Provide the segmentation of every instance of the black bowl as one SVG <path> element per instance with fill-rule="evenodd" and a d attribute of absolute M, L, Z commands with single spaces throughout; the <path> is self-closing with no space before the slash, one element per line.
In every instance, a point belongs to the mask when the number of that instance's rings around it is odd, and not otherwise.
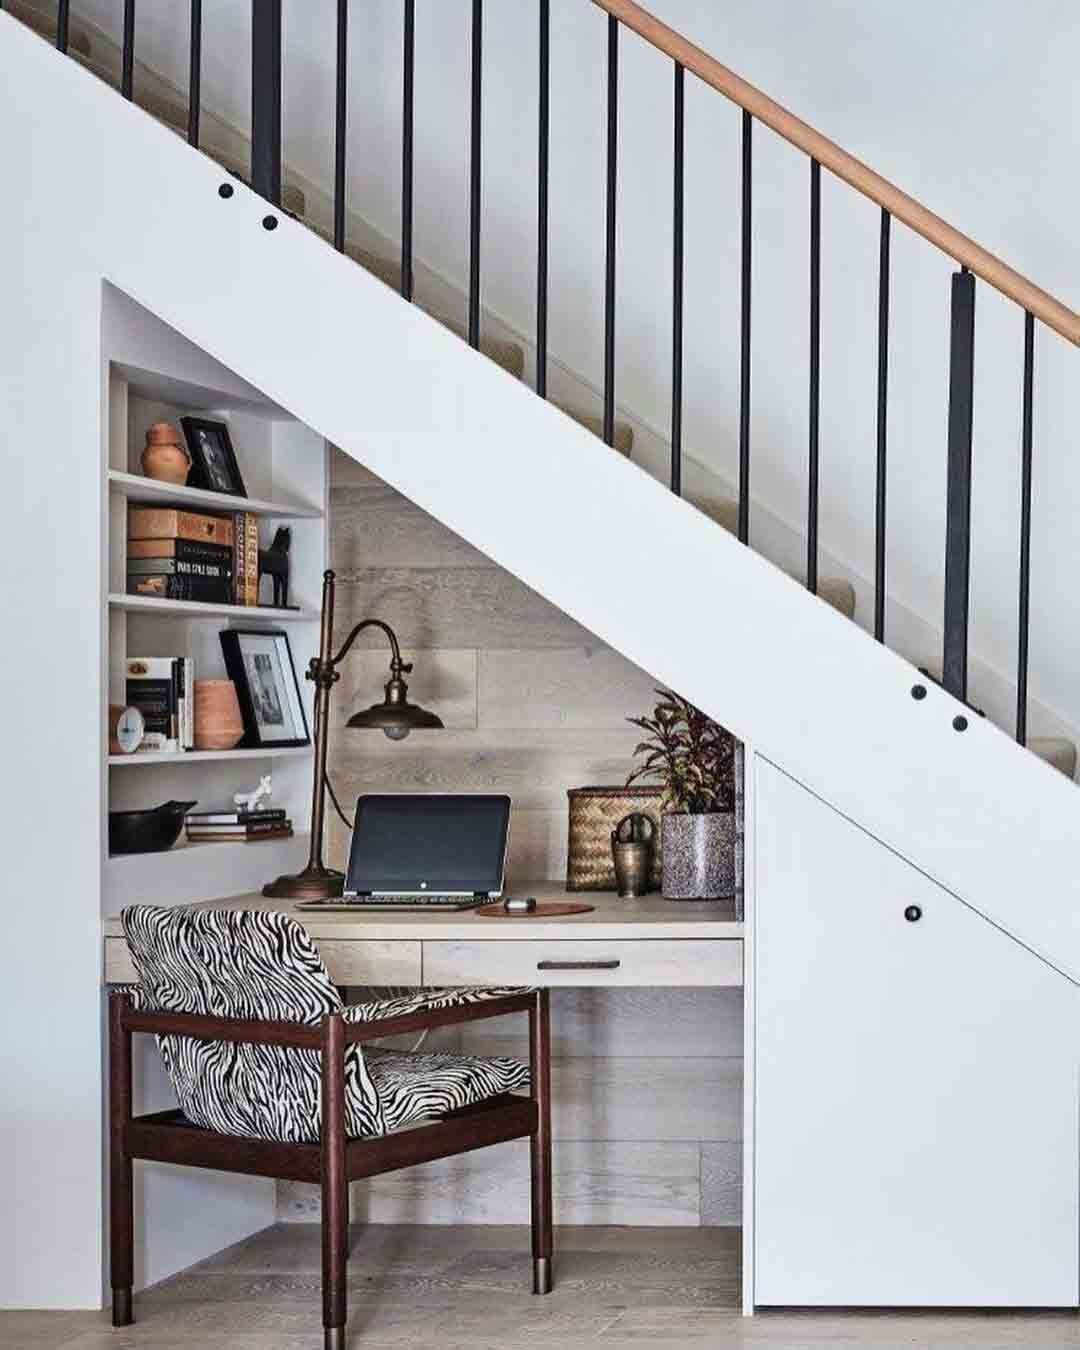
<path fill-rule="evenodd" d="M 154 809 L 126 811 L 110 811 L 109 816 L 109 855 L 119 855 L 166 851 L 175 844 L 182 830 L 186 814 L 196 805 L 196 801 L 170 801 Z"/>

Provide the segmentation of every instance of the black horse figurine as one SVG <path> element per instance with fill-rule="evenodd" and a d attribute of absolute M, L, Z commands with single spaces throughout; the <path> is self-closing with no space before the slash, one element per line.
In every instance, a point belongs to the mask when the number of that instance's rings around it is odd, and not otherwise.
<path fill-rule="evenodd" d="M 259 577 L 260 589 L 263 576 L 268 574 L 273 580 L 273 606 L 283 608 L 288 607 L 288 598 L 290 565 L 291 529 L 282 525 L 276 531 L 270 548 L 259 550 Z"/>

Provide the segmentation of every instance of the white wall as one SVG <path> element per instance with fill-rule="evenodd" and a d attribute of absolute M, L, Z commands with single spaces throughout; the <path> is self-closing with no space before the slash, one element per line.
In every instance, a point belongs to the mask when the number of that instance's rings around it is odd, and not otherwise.
<path fill-rule="evenodd" d="M 4 585 L 6 631 L 17 658 L 4 664 L 5 707 L 14 710 L 5 763 L 8 940 L 0 985 L 0 1026 L 4 1027 L 6 1196 L 11 1196 L 0 1277 L 0 1302 L 82 1304 L 97 1298 L 100 1251 L 99 927 L 93 895 L 98 873 L 104 664 L 100 612 L 101 281 L 104 277 L 319 432 L 636 663 L 677 687 L 792 775 L 1074 978 L 1080 975 L 1080 928 L 1076 916 L 1074 788 L 978 720 L 960 737 L 950 727 L 957 704 L 935 689 L 920 703 L 909 698 L 913 670 L 482 358 L 285 217 L 273 233 L 260 227 L 266 205 L 241 187 L 227 203 L 216 194 L 222 172 L 9 18 L 0 14 L 0 161 L 19 186 L 0 218 L 0 255 L 7 269 L 0 325 L 6 400 L 5 457 L 24 486 Z M 51 531 L 54 589 L 42 583 L 41 520 L 65 526 Z M 77 804 L 58 825 L 57 801 Z"/>
<path fill-rule="evenodd" d="M 1067 302 L 1080 303 L 1075 232 L 1078 104 L 1071 56 L 1080 44 L 1080 11 L 1058 0 L 1020 6 L 1004 1 L 868 5 L 857 0 L 738 0 L 720 7 L 703 0 L 652 0 L 653 11 Z M 938 629 L 942 608 L 949 264 L 900 226 L 894 234 L 888 582 L 893 599 Z M 877 210 L 826 175 L 823 194 L 822 546 L 859 576 L 873 577 Z M 755 139 L 754 496 L 799 529 L 805 517 L 807 414 L 807 164 L 801 155 L 760 128 Z M 738 411 L 739 111 L 690 79 L 687 94 L 686 442 L 705 462 L 735 480 Z M 587 379 L 602 378 L 605 16 L 585 0 L 553 0 L 551 353 Z M 618 398 L 625 407 L 661 430 L 667 427 L 670 276 L 671 73 L 667 63 L 630 34 L 622 37 Z M 536 6 L 518 3 L 486 6 L 483 292 L 487 307 L 527 333 L 534 320 Z M 982 286 L 978 303 L 972 650 L 1010 680 L 1015 669 L 1021 315 Z M 1075 728 L 1080 722 L 1080 632 L 1060 589 L 1080 563 L 1070 523 L 1080 510 L 1080 473 L 1071 450 L 1080 412 L 1077 356 L 1052 334 L 1040 335 L 1038 357 L 1030 694 Z M 421 0 L 417 7 L 417 251 L 451 279 L 467 277 L 468 5 L 462 0 Z M 400 4 L 354 11 L 351 30 L 350 207 L 394 239 L 399 230 Z M 286 5 L 285 138 L 289 162 L 318 183 L 332 182 L 333 0 Z M 250 115 L 250 4 L 224 0 L 205 19 L 204 103 L 244 128 Z M 139 56 L 186 87 L 186 6 L 157 7 L 139 18 Z M 116 33 L 120 9 L 110 0 L 80 0 L 75 10 Z M 1007 723 L 1010 699 L 997 681 L 982 677 L 975 691 Z M 926 638 L 898 611 L 900 649 L 923 663 Z M 1036 713 L 1036 730 L 1055 731 L 1053 720 Z"/>

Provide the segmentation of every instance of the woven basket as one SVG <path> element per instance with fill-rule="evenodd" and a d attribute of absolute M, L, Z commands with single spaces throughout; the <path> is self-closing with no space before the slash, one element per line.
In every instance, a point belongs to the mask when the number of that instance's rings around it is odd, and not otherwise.
<path fill-rule="evenodd" d="M 610 836 L 623 817 L 634 812 L 646 814 L 653 820 L 655 848 L 650 879 L 652 887 L 658 890 L 661 884 L 661 852 L 660 805 L 663 789 L 659 786 L 593 786 L 568 790 L 569 814 L 568 858 L 566 887 L 568 891 L 613 891 L 617 890 Z"/>

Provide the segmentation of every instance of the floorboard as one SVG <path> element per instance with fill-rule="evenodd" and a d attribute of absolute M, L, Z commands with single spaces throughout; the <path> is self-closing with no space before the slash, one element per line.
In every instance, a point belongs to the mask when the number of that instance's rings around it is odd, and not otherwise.
<path fill-rule="evenodd" d="M 530 1296 L 527 1229 L 479 1226 L 354 1227 L 349 1271 L 350 1350 L 512 1350 L 525 1345 L 567 1350 L 693 1350 L 697 1347 L 797 1350 L 911 1347 L 917 1350 L 1062 1350 L 1080 1345 L 1078 1321 L 1072 1314 L 771 1313 L 744 1320 L 737 1311 L 740 1271 L 740 1234 L 734 1229 L 561 1228 L 556 1235 L 556 1292 L 544 1299 Z M 102 1313 L 0 1313 L 0 1346 L 38 1350 L 307 1350 L 320 1343 L 319 1234 L 315 1225 L 287 1224 L 269 1229 L 136 1297 L 137 1325 L 113 1331 Z"/>

